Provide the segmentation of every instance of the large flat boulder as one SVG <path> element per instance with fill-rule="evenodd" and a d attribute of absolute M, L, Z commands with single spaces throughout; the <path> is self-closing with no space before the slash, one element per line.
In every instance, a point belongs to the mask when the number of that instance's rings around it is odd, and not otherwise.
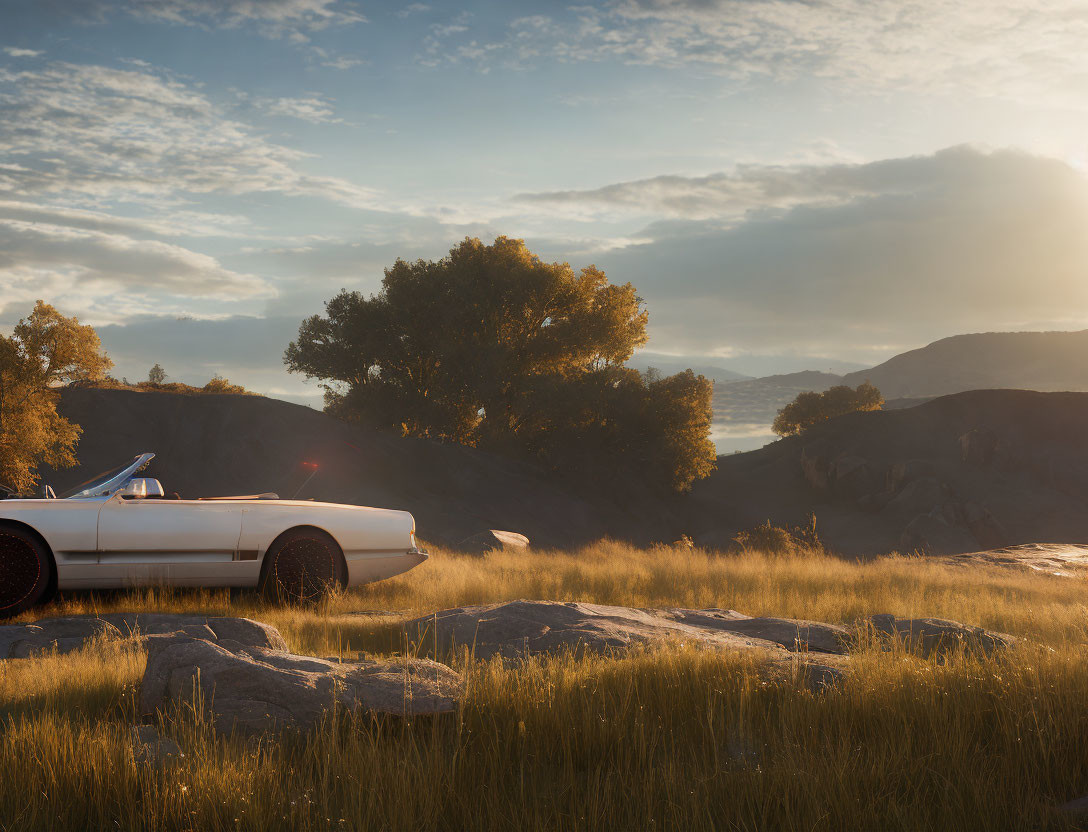
<path fill-rule="evenodd" d="M 1010 635 L 960 623 L 952 620 L 936 618 L 897 619 L 891 614 L 873 615 L 869 620 L 873 630 L 903 640 L 912 648 L 926 654 L 961 649 L 989 654 L 1010 647 L 1018 640 Z"/>
<path fill-rule="evenodd" d="M 227 640 L 248 646 L 287 651 L 287 644 L 275 627 L 252 619 L 240 617 L 221 617 L 180 614 L 150 613 L 111 613 L 98 616 L 114 626 L 125 636 L 146 636 L 179 632 L 192 637 L 213 641 Z"/>
<path fill-rule="evenodd" d="M 527 601 L 523 600 L 483 606 L 472 606 L 447 610 L 408 622 L 405 627 L 411 638 L 435 638 L 433 628 L 437 626 L 437 639 L 448 647 L 469 646 L 479 659 L 497 655 L 510 659 L 551 652 L 568 651 L 610 652 L 656 642 L 673 641 L 697 642 L 712 647 L 761 650 L 769 655 L 779 655 L 786 651 L 845 653 L 843 645 L 851 633 L 846 628 L 812 622 L 765 618 L 752 618 L 730 610 L 643 609 L 573 602 Z"/>
<path fill-rule="evenodd" d="M 50 652 L 66 654 L 80 649 L 91 640 L 105 638 L 145 638 L 177 633 L 214 642 L 225 640 L 247 646 L 286 651 L 287 645 L 280 633 L 272 626 L 246 618 L 175 614 L 141 613 L 110 613 L 97 616 L 79 616 L 44 618 L 31 623 L 0 625 L 0 659 L 23 658 Z"/>
<path fill-rule="evenodd" d="M 139 692 L 140 712 L 149 716 L 176 703 L 192 702 L 196 691 L 218 731 L 225 733 L 257 734 L 273 728 L 308 729 L 317 726 L 334 707 L 352 711 L 360 709 L 379 714 L 405 716 L 453 712 L 463 689 L 460 676 L 445 665 L 425 659 L 344 662 L 297 655 L 259 647 L 249 647 L 225 640 L 218 643 L 183 635 L 149 638 L 147 664 Z"/>
<path fill-rule="evenodd" d="M 1052 544 L 1027 544 L 947 556 L 941 559 L 946 564 L 971 568 L 982 566 L 1019 568 L 1064 577 L 1075 577 L 1083 579 L 1088 571 L 1088 544 Z"/>

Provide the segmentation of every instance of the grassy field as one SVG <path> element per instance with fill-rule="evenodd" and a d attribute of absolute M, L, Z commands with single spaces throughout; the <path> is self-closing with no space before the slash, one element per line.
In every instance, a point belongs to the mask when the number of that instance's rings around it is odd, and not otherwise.
<path fill-rule="evenodd" d="M 455 658 L 467 681 L 466 699 L 456 716 L 409 722 L 343 715 L 313 735 L 252 742 L 216 736 L 193 707 L 162 716 L 162 732 L 178 740 L 186 757 L 159 766 L 136 763 L 128 736 L 144 656 L 128 643 L 101 643 L 74 655 L 0 663 L 0 705 L 6 722 L 0 739 L 0 829 L 291 829 L 473 830 L 478 829 L 877 830 L 1074 829 L 1055 806 L 1088 792 L 1088 612 L 1085 581 L 1009 571 L 973 571 L 912 559 L 886 559 L 858 565 L 816 555 L 719 557 L 680 549 L 640 550 L 604 543 L 573 553 L 495 554 L 482 559 L 442 553 L 407 575 L 332 599 L 318 610 L 269 608 L 248 594 L 160 592 L 66 597 L 41 614 L 54 615 L 113 610 L 198 611 L 254 617 L 278 626 L 295 650 L 312 654 L 426 652 L 426 645 L 404 645 L 397 623 L 405 616 L 466 604 L 521 598 L 580 600 L 636 606 L 724 607 L 746 612 L 844 623 L 871 613 L 952 618 L 1023 636 L 1024 643 L 1003 657 L 927 659 L 901 652 L 864 651 L 840 687 L 816 694 L 794 684 L 762 682 L 750 658 L 677 646 L 616 658 L 539 658 L 517 666 Z"/>

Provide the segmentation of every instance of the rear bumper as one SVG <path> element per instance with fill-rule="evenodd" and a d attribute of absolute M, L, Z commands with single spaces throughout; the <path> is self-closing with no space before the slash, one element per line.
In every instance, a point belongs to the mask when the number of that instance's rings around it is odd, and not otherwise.
<path fill-rule="evenodd" d="M 402 552 L 345 552 L 345 559 L 348 571 L 348 586 L 355 586 L 389 578 L 405 572 L 421 564 L 429 558 L 429 554 L 414 547 Z"/>

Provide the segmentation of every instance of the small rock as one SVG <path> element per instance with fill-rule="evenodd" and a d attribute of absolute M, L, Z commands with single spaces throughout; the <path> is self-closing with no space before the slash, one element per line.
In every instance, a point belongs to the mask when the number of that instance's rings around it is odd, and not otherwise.
<path fill-rule="evenodd" d="M 878 632 L 904 639 L 911 646 L 928 655 L 933 652 L 944 652 L 954 649 L 964 649 L 978 651 L 988 655 L 995 651 L 1013 646 L 1018 639 L 1010 635 L 964 624 L 951 620 L 935 618 L 897 619 L 893 615 L 883 614 L 870 617 L 869 624 Z"/>
<path fill-rule="evenodd" d="M 45 618 L 29 624 L 0 625 L 0 658 L 24 658 L 53 651 L 63 654 L 80 649 L 90 640 L 104 636 L 117 638 L 137 636 L 145 638 L 178 633 L 211 641 L 227 640 L 242 645 L 286 651 L 287 645 L 280 633 L 272 626 L 246 618 L 202 616 L 198 615 L 143 613 L 111 613 L 98 616 L 80 616 Z"/>
<path fill-rule="evenodd" d="M 75 616 L 42 619 L 34 623 L 0 625 L 0 659 L 25 658 L 55 651 L 61 655 L 81 649 L 87 641 L 102 637 L 120 637 L 121 633 L 115 626 L 103 620 L 91 617 Z"/>
<path fill-rule="evenodd" d="M 1059 810 L 1074 817 L 1075 819 L 1082 820 L 1088 819 L 1088 795 L 1087 795 L 1068 802 L 1060 806 Z"/>
<path fill-rule="evenodd" d="M 463 540 L 457 545 L 458 550 L 470 553 L 483 554 L 487 552 L 508 549 L 526 549 L 530 547 L 530 541 L 525 535 L 514 532 L 498 530 L 488 530 L 473 535 Z"/>
<path fill-rule="evenodd" d="M 333 707 L 402 716 L 453 712 L 462 691 L 461 677 L 445 665 L 423 659 L 409 659 L 386 662 L 363 661 L 337 662 L 244 645 L 226 640 L 216 643 L 179 634 L 148 639 L 148 660 L 139 692 L 140 712 L 148 716 L 176 702 L 191 702 L 197 686 L 217 731 L 257 734 L 276 726 L 303 729 L 314 728 Z"/>
<path fill-rule="evenodd" d="M 177 742 L 167 737 L 162 737 L 154 726 L 147 725 L 131 726 L 131 738 L 134 759 L 137 764 L 160 764 L 169 760 L 178 759 L 185 756 Z"/>
<path fill-rule="evenodd" d="M 125 635 L 139 634 L 144 636 L 176 633 L 180 632 L 193 637 L 211 641 L 228 640 L 247 646 L 268 648 L 274 650 L 287 650 L 287 644 L 276 628 L 262 622 L 240 617 L 222 617 L 182 614 L 148 613 L 116 613 L 100 615 L 100 618 L 114 625 Z"/>

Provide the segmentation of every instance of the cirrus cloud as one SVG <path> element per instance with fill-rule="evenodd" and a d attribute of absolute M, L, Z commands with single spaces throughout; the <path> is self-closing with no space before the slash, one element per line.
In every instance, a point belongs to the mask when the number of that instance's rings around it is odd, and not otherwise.
<path fill-rule="evenodd" d="M 303 172 L 300 165 L 310 155 L 269 141 L 248 125 L 229 117 L 206 96 L 180 80 L 146 68 L 131 70 L 58 62 L 33 70 L 0 69 L 0 158 L 0 197 L 19 198 L 62 195 L 87 201 L 176 199 L 179 195 L 271 193 L 322 198 L 353 207 L 366 208 L 377 205 L 377 192 L 341 178 Z"/>

